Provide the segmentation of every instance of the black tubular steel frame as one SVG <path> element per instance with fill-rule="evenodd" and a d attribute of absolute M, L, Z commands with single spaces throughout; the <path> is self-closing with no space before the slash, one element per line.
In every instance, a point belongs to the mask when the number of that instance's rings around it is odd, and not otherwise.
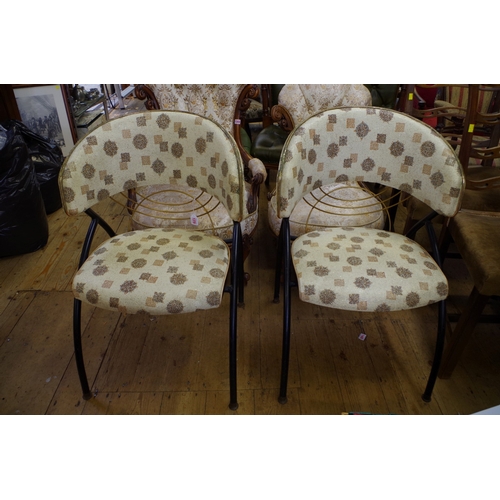
<path fill-rule="evenodd" d="M 291 245 L 290 224 L 288 218 L 282 218 L 278 243 L 275 276 L 274 302 L 279 302 L 281 276 L 283 271 L 284 302 L 283 307 L 283 334 L 280 390 L 278 400 L 282 404 L 287 403 L 287 389 L 289 365 L 290 349 L 291 303 L 291 289 L 298 285 L 292 278 Z M 438 302 L 438 323 L 436 343 L 433 361 L 427 384 L 421 398 L 426 402 L 430 402 L 439 371 L 445 342 L 446 320 L 446 299 Z M 442 261 L 432 220 L 438 213 L 433 212 L 415 224 L 407 233 L 406 236 L 413 239 L 419 229 L 425 226 L 431 243 L 431 253 L 438 266 L 442 269 Z"/>
<path fill-rule="evenodd" d="M 235 221 L 233 225 L 233 237 L 231 243 L 230 276 L 230 284 L 224 288 L 224 292 L 230 294 L 229 345 L 229 362 L 230 396 L 229 409 L 234 410 L 238 409 L 237 394 L 237 312 L 238 302 L 243 303 L 243 290 L 244 286 L 243 269 L 242 235 L 240 223 Z M 81 331 L 81 318 L 82 302 L 75 298 L 73 312 L 73 333 L 75 358 L 84 401 L 93 397 L 88 382 L 83 354 Z M 85 211 L 91 220 L 82 249 L 78 269 L 82 266 L 89 256 L 92 243 L 98 226 L 102 227 L 111 238 L 117 235 L 112 228 L 93 210 L 89 209 Z"/>
<path fill-rule="evenodd" d="M 82 302 L 75 298 L 73 312 L 73 333 L 75 357 L 76 363 L 84 400 L 89 400 L 92 396 L 89 386 L 85 368 L 83 353 L 81 334 L 81 314 Z M 94 211 L 89 209 L 84 212 L 91 218 L 91 221 L 82 248 L 78 269 L 80 269 L 90 254 L 91 245 L 96 231 L 99 225 L 105 230 L 110 237 L 117 235 L 110 226 Z"/>

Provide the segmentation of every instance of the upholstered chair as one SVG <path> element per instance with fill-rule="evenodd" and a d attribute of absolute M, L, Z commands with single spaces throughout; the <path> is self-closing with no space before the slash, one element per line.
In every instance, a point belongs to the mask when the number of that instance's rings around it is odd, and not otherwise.
<path fill-rule="evenodd" d="M 295 237 L 314 229 L 344 225 L 383 228 L 387 219 L 383 200 L 377 197 L 356 182 L 334 183 L 319 187 L 299 201 L 290 217 L 291 233 Z M 281 90 L 279 96 L 279 104 L 273 108 L 273 116 L 287 131 L 287 137 L 291 130 L 316 112 L 340 106 L 362 106 L 371 104 L 371 95 L 368 89 L 362 85 L 312 84 L 287 84 Z M 277 199 L 272 192 L 268 197 L 268 221 L 274 235 L 278 237 L 281 221 L 277 214 Z M 273 125 L 274 129 L 281 128 Z M 303 174 L 308 175 L 307 169 Z"/>
<path fill-rule="evenodd" d="M 236 368 L 237 296 L 243 287 L 240 223 L 249 215 L 246 204 L 243 161 L 233 137 L 212 120 L 190 113 L 174 111 L 147 111 L 118 118 L 98 127 L 79 142 L 64 162 L 59 180 L 64 210 L 70 216 L 77 216 L 84 212 L 91 217 L 88 234 L 83 245 L 79 268 L 73 280 L 74 306 L 74 332 L 75 354 L 84 399 L 89 399 L 91 395 L 83 358 L 80 326 L 82 302 L 92 306 L 125 314 L 167 315 L 193 312 L 220 307 L 224 291 L 230 294 L 229 320 L 230 408 L 237 409 Z M 120 194 L 131 189 L 140 190 L 148 186 L 166 183 L 179 188 L 197 188 L 217 199 L 226 209 L 233 223 L 229 246 L 220 237 L 185 228 L 173 227 L 146 228 L 117 234 L 99 211 L 98 204 L 113 196 L 120 202 Z M 108 233 L 109 239 L 91 251 L 93 237 L 99 225 Z"/>
<path fill-rule="evenodd" d="M 453 326 L 450 334 L 447 338 L 442 364 L 439 375 L 442 378 L 450 378 L 459 360 L 474 332 L 479 321 L 492 322 L 498 322 L 498 315 L 483 315 L 485 308 L 494 296 L 500 296 L 500 263 L 498 257 L 500 245 L 500 212 L 483 212 L 476 210 L 461 210 L 448 224 L 448 239 L 447 243 L 454 242 L 454 247 L 465 264 L 472 282 L 471 291 L 465 306 L 456 319 L 451 315 L 447 317 Z M 500 192 L 497 187 L 497 197 Z"/>
<path fill-rule="evenodd" d="M 413 195 L 431 207 L 433 216 L 439 214 L 452 218 L 459 209 L 464 187 L 463 171 L 452 147 L 431 128 L 406 114 L 381 108 L 365 107 L 328 110 L 311 117 L 301 124 L 287 140 L 278 170 L 276 193 L 278 216 L 281 220 L 275 287 L 275 301 L 279 300 L 281 272 L 283 268 L 284 301 L 283 324 L 283 353 L 279 402 L 286 403 L 291 327 L 291 294 L 293 286 L 297 286 L 300 300 L 318 306 L 360 312 L 391 312 L 439 304 L 438 334 L 433 364 L 423 399 L 429 402 L 437 375 L 444 342 L 445 326 L 445 302 L 448 292 L 447 280 L 439 265 L 437 243 L 430 217 L 420 223 L 428 229 L 434 257 L 413 239 L 417 226 L 408 236 L 375 228 L 344 226 L 312 231 L 297 237 L 292 243 L 290 218 L 297 203 L 316 188 L 330 183 L 354 181 L 385 185 Z M 294 336 L 300 335 L 301 331 L 294 328 Z M 339 336 L 343 332 L 331 332 Z"/>
<path fill-rule="evenodd" d="M 277 104 L 271 108 L 271 118 L 272 124 L 266 125 L 253 142 L 251 152 L 253 157 L 261 159 L 267 168 L 277 168 L 284 143 L 294 127 L 315 113 L 327 109 L 340 106 L 363 106 L 372 104 L 370 91 L 362 85 L 342 84 L 287 84 L 279 87 L 273 86 L 272 91 L 274 92 L 279 89 Z"/>
<path fill-rule="evenodd" d="M 259 93 L 256 84 L 141 84 L 136 86 L 136 96 L 141 99 L 146 99 L 146 109 L 157 109 L 186 111 L 210 118 L 221 126 L 234 137 L 245 165 L 245 205 L 249 207 L 249 215 L 242 223 L 245 258 L 251 249 L 252 237 L 258 222 L 258 203 L 259 189 L 267 174 L 262 162 L 249 155 L 250 143 L 244 127 L 244 115 L 251 102 Z M 148 227 L 187 227 L 225 238 L 230 237 L 232 230 L 232 221 L 224 205 L 210 195 L 195 187 L 180 187 L 169 184 L 157 185 L 135 190 L 129 194 L 134 205 L 133 227 L 140 229 Z"/>

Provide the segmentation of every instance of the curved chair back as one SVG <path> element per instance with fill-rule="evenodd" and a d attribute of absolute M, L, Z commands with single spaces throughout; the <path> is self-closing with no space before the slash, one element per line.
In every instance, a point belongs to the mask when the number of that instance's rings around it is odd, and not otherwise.
<path fill-rule="evenodd" d="M 151 111 L 125 116 L 105 123 L 81 140 L 64 163 L 59 179 L 64 209 L 69 216 L 84 211 L 96 203 L 126 190 L 143 186 L 165 183 L 199 188 L 217 197 L 225 206 L 233 221 L 242 221 L 244 211 L 241 194 L 244 190 L 243 168 L 240 153 L 232 136 L 215 122 L 203 117 L 177 111 Z"/>
<path fill-rule="evenodd" d="M 249 107 L 252 99 L 258 96 L 259 90 L 256 84 L 138 84 L 136 88 L 136 96 L 141 99 L 146 99 L 146 109 L 157 109 L 187 111 L 213 120 L 234 136 L 245 164 L 251 160 L 249 153 L 251 146 L 251 142 L 245 131 L 243 124 L 245 113 Z"/>
<path fill-rule="evenodd" d="M 295 205 L 304 195 L 321 186 L 337 182 L 357 181 L 381 184 L 406 192 L 421 200 L 438 213 L 450 217 L 455 215 L 460 206 L 464 185 L 462 168 L 452 147 L 432 128 L 406 114 L 381 108 L 366 107 L 362 108 L 341 108 L 320 113 L 308 119 L 289 136 L 282 152 L 277 180 L 278 212 L 279 217 L 289 217 Z"/>

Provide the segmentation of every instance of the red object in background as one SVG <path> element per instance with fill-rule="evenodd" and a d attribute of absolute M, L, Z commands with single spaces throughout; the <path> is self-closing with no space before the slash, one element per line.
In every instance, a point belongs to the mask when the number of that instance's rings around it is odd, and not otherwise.
<path fill-rule="evenodd" d="M 437 95 L 438 89 L 436 88 L 423 87 L 416 85 L 415 88 L 415 93 L 419 95 L 419 99 L 413 99 L 413 107 L 421 109 L 431 109 L 435 107 L 435 100 Z M 437 117 L 431 117 L 427 118 L 425 117 L 421 120 L 429 125 L 434 128 L 437 126 Z"/>

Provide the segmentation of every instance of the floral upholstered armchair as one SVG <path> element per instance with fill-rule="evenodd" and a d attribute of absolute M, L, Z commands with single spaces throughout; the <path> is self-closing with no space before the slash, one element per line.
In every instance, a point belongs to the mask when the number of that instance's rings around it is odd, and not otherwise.
<path fill-rule="evenodd" d="M 367 106 L 372 105 L 372 99 L 370 91 L 363 84 L 288 84 L 283 87 L 279 95 L 278 104 L 273 114 L 278 118 L 281 112 L 281 119 L 285 129 L 291 130 L 311 116 L 319 112 L 336 107 L 345 106 Z"/>
<path fill-rule="evenodd" d="M 146 108 L 151 110 L 155 109 L 184 111 L 197 114 L 210 119 L 217 123 L 232 135 L 240 151 L 245 167 L 245 200 L 249 216 L 241 223 L 244 245 L 244 255 L 248 254 L 258 219 L 258 198 L 260 185 L 266 180 L 267 173 L 261 161 L 250 156 L 250 141 L 244 129 L 245 110 L 250 106 L 251 100 L 258 96 L 259 91 L 256 84 L 140 84 L 135 87 L 136 96 L 140 99 L 146 99 Z M 232 230 L 232 222 L 224 206 L 213 197 L 193 186 L 179 189 L 170 185 L 158 185 L 136 190 L 132 195 L 135 211 L 133 222 L 134 227 L 140 229 L 146 227 L 185 227 L 202 231 L 225 239 L 230 238 Z"/>

